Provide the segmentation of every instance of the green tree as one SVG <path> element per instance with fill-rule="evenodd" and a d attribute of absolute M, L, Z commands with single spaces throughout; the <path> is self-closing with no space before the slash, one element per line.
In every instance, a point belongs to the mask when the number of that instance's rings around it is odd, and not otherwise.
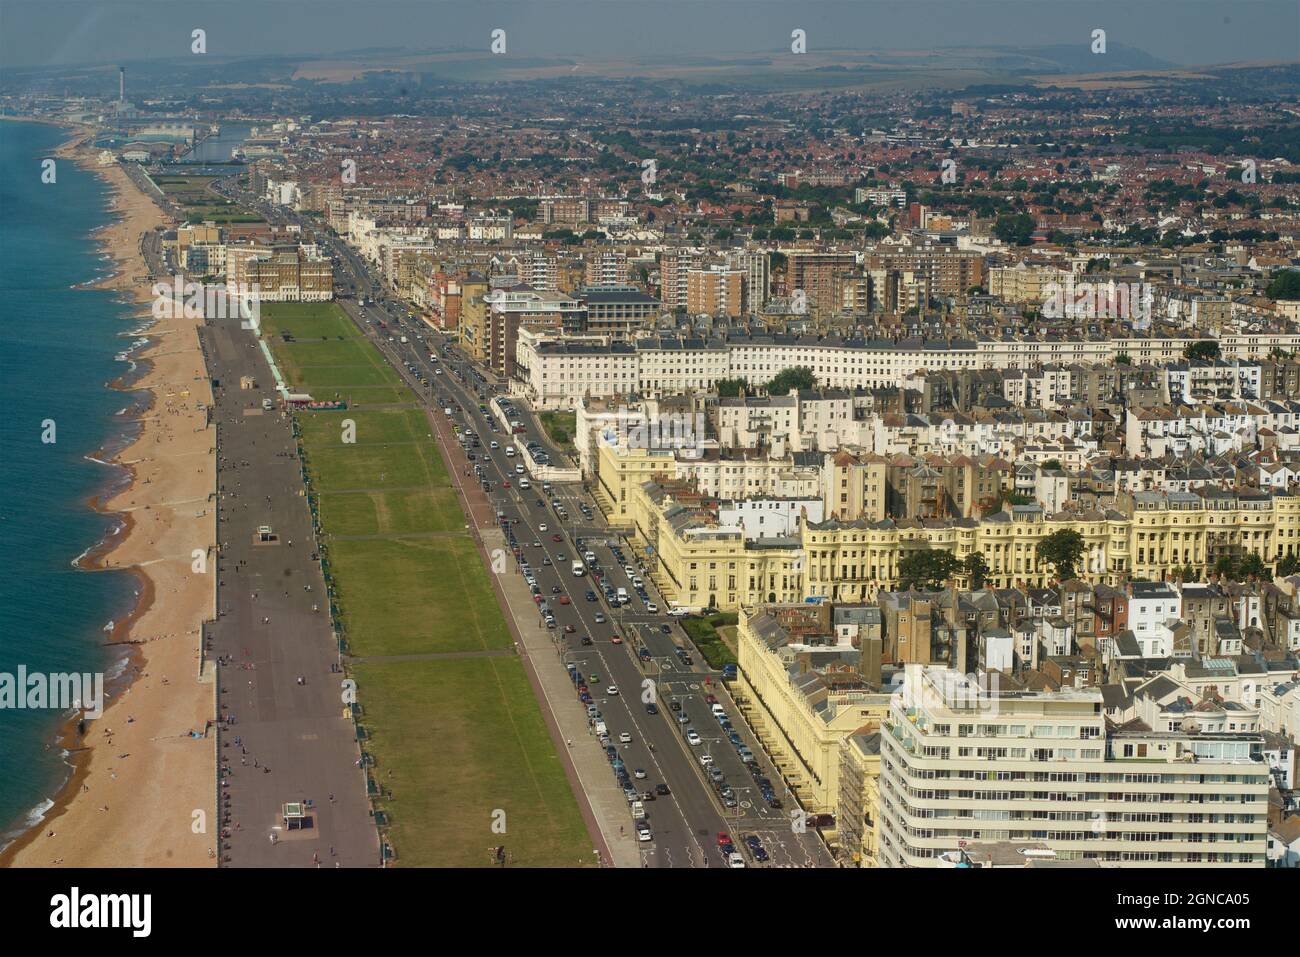
<path fill-rule="evenodd" d="M 772 379 L 767 388 L 768 394 L 774 396 L 780 396 L 788 394 L 791 389 L 799 390 L 812 389 L 815 384 L 815 378 L 811 368 L 798 366 L 786 368 L 780 372 Z"/>
<path fill-rule="evenodd" d="M 1238 568 L 1238 574 L 1242 580 L 1252 577 L 1263 580 L 1271 580 L 1266 564 L 1257 553 L 1249 553 L 1241 561 Z"/>
<path fill-rule="evenodd" d="M 1287 269 L 1279 272 L 1269 283 L 1265 291 L 1268 297 L 1280 300 L 1300 300 L 1300 271 Z"/>
<path fill-rule="evenodd" d="M 1021 246 L 1030 245 L 1035 226 L 1033 218 L 1024 212 L 1019 214 L 999 216 L 995 222 L 993 230 L 996 237 L 1006 243 Z"/>
<path fill-rule="evenodd" d="M 742 378 L 727 379 L 719 380 L 717 384 L 717 392 L 720 397 L 738 397 L 746 394 L 746 381 Z"/>
<path fill-rule="evenodd" d="M 910 552 L 899 560 L 899 571 L 900 585 L 903 589 L 916 588 L 920 590 L 937 589 L 950 579 L 963 565 L 950 551 L 939 549 L 923 549 Z"/>
<path fill-rule="evenodd" d="M 987 580 L 990 568 L 983 554 L 979 552 L 974 552 L 963 561 L 963 570 L 970 580 L 970 588 L 977 590 L 983 588 Z"/>
<path fill-rule="evenodd" d="M 1212 340 L 1202 340 L 1184 347 L 1184 357 L 1191 361 L 1206 361 L 1215 360 L 1220 357 L 1221 351 L 1218 343 Z"/>
<path fill-rule="evenodd" d="M 1081 533 L 1071 528 L 1065 528 L 1052 533 L 1041 540 L 1036 547 L 1037 560 L 1053 565 L 1057 579 L 1062 581 L 1076 577 L 1076 568 L 1084 553 L 1085 543 Z"/>
<path fill-rule="evenodd" d="M 1276 567 L 1276 572 L 1278 577 L 1287 577 L 1296 574 L 1300 569 L 1300 560 L 1297 556 L 1288 554 L 1279 560 Z"/>
<path fill-rule="evenodd" d="M 1225 578 L 1236 580 L 1238 577 L 1238 563 L 1236 559 L 1229 555 L 1220 555 L 1216 560 L 1214 567 L 1215 574 Z"/>

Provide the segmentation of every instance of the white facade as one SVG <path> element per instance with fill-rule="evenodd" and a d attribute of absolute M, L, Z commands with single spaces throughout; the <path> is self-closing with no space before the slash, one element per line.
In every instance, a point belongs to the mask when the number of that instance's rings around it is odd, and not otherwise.
<path fill-rule="evenodd" d="M 757 498 L 719 503 L 718 511 L 719 523 L 725 526 L 740 526 L 747 541 L 767 538 L 796 536 L 799 531 L 801 513 L 806 512 L 809 522 L 823 522 L 823 503 L 820 497 L 791 499 Z"/>

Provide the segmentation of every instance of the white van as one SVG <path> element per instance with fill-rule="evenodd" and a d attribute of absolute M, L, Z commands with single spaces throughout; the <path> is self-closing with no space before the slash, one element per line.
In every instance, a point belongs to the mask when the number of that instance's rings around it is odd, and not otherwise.
<path fill-rule="evenodd" d="M 626 588 L 622 587 L 619 587 L 616 594 L 620 604 L 628 602 L 628 594 Z"/>
<path fill-rule="evenodd" d="M 574 561 L 571 567 L 572 575 L 575 577 L 582 577 L 585 573 L 586 569 L 584 563 L 580 561 Z"/>
<path fill-rule="evenodd" d="M 599 737 L 607 734 L 606 724 L 602 721 L 597 721 L 594 727 L 595 734 Z"/>
<path fill-rule="evenodd" d="M 514 457 L 516 453 L 514 446 L 507 446 L 505 450 L 505 455 L 508 457 Z"/>
<path fill-rule="evenodd" d="M 711 707 L 711 711 L 715 718 L 720 719 L 726 717 L 726 712 L 724 707 L 719 703 L 715 702 Z"/>
<path fill-rule="evenodd" d="M 630 806 L 632 817 L 634 821 L 642 821 L 646 819 L 645 807 L 642 801 L 638 800 L 632 802 Z"/>

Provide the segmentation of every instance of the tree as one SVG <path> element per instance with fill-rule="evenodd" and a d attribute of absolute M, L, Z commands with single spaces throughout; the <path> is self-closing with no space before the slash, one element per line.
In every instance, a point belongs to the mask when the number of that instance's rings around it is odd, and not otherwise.
<path fill-rule="evenodd" d="M 1215 360 L 1220 357 L 1220 348 L 1218 343 L 1212 340 L 1202 340 L 1184 347 L 1184 357 L 1191 361 L 1206 361 Z"/>
<path fill-rule="evenodd" d="M 1220 555 L 1216 560 L 1214 567 L 1215 574 L 1222 577 L 1234 580 L 1238 578 L 1238 563 L 1235 558 L 1229 555 Z"/>
<path fill-rule="evenodd" d="M 1081 533 L 1074 529 L 1066 528 L 1053 532 L 1041 540 L 1036 547 L 1036 556 L 1038 560 L 1053 565 L 1057 579 L 1063 581 L 1075 577 L 1076 567 L 1081 559 L 1085 550 L 1085 543 Z"/>
<path fill-rule="evenodd" d="M 1278 577 L 1287 577 L 1296 574 L 1300 569 L 1300 560 L 1297 556 L 1288 554 L 1279 560 L 1276 567 L 1276 572 Z"/>
<path fill-rule="evenodd" d="M 1264 580 L 1271 580 L 1266 564 L 1257 553 L 1249 553 L 1242 559 L 1238 567 L 1238 573 L 1241 579 L 1254 578 Z"/>
<path fill-rule="evenodd" d="M 742 378 L 727 379 L 719 380 L 716 387 L 719 398 L 743 396 L 746 392 L 746 381 Z"/>
<path fill-rule="evenodd" d="M 1281 300 L 1300 300 L 1300 271 L 1287 269 L 1281 271 L 1270 281 L 1265 291 L 1269 298 Z"/>
<path fill-rule="evenodd" d="M 970 580 L 970 587 L 975 590 L 982 589 L 986 582 L 990 569 L 986 559 L 982 553 L 974 552 L 963 561 L 963 570 Z"/>
<path fill-rule="evenodd" d="M 920 590 L 931 590 L 939 588 L 956 574 L 962 563 L 950 551 L 939 549 L 923 549 L 910 552 L 899 560 L 899 575 L 901 588 L 907 589 L 915 587 Z"/>
<path fill-rule="evenodd" d="M 774 396 L 780 396 L 788 394 L 791 389 L 801 390 L 814 388 L 815 378 L 811 369 L 807 367 L 789 367 L 778 373 L 769 384 L 767 388 L 768 394 Z"/>
<path fill-rule="evenodd" d="M 1025 213 L 999 216 L 995 222 L 993 230 L 996 237 L 1006 243 L 1021 246 L 1030 245 L 1035 223 L 1032 217 Z"/>

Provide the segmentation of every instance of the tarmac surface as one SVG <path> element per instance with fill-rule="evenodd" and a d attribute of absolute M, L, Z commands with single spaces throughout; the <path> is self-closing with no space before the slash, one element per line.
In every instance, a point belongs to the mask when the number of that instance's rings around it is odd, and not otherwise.
<path fill-rule="evenodd" d="M 379 838 L 371 813 L 354 725 L 345 712 L 338 648 L 330 623 L 325 583 L 315 551 L 311 520 L 289 417 L 278 409 L 269 367 L 251 332 L 234 321 L 210 321 L 201 334 L 214 386 L 218 447 L 218 617 L 208 630 L 207 655 L 219 661 L 220 769 L 219 782 L 223 835 L 222 865 L 240 867 L 379 867 Z M 282 808 L 290 802 L 309 803 L 310 828 L 289 829 Z M 252 376 L 258 388 L 241 389 L 240 376 Z M 270 526 L 273 540 L 262 541 L 260 526 Z M 273 399 L 275 411 L 262 410 L 265 398 Z"/>

